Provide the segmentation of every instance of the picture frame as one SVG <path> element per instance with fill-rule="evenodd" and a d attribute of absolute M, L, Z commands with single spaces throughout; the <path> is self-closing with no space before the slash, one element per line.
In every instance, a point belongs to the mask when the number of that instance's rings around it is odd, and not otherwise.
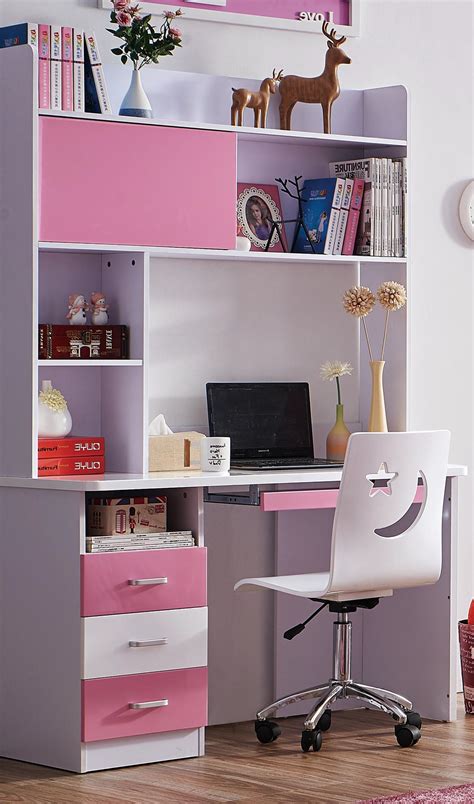
<path fill-rule="evenodd" d="M 358 37 L 360 33 L 360 0 L 326 0 L 324 11 L 320 12 L 316 3 L 308 3 L 306 8 L 304 3 L 288 1 L 291 6 L 290 15 L 273 16 L 275 13 L 273 0 L 211 0 L 207 3 L 200 0 L 181 0 L 180 4 L 170 3 L 165 0 L 147 0 L 139 4 L 145 13 L 161 14 L 165 9 L 175 11 L 180 7 L 187 19 L 193 19 L 284 30 L 322 33 L 322 22 L 326 20 L 337 29 L 339 35 Z M 98 0 L 98 7 L 110 10 L 110 0 Z"/>
<path fill-rule="evenodd" d="M 283 225 L 281 226 L 283 244 L 277 230 L 273 231 L 271 241 L 267 249 L 268 238 L 272 228 L 272 221 L 282 221 L 282 212 L 279 191 L 277 185 L 267 185 L 252 183 L 238 183 L 237 188 L 237 225 L 242 235 L 248 238 L 251 244 L 251 251 L 257 251 L 282 252 L 287 251 L 287 244 Z"/>

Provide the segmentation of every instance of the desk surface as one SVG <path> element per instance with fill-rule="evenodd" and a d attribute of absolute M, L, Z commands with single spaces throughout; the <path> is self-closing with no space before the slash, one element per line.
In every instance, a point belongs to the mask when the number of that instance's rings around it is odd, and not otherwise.
<path fill-rule="evenodd" d="M 306 469 L 304 470 L 290 470 L 250 472 L 231 472 L 227 474 L 205 473 L 199 471 L 179 472 L 161 472 L 142 474 L 108 474 L 85 477 L 26 478 L 4 477 L 0 478 L 0 487 L 11 487 L 76 491 L 111 491 L 139 489 L 195 488 L 204 487 L 229 487 L 257 485 L 262 486 L 288 484 L 328 484 L 341 482 L 342 469 Z M 447 473 L 447 477 L 466 476 L 467 466 L 449 464 Z"/>

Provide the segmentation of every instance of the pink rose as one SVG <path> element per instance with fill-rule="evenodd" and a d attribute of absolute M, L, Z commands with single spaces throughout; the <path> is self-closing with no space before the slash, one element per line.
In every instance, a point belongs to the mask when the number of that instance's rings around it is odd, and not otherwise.
<path fill-rule="evenodd" d="M 167 20 L 171 20 L 175 18 L 176 14 L 175 12 L 171 11 L 165 11 L 164 10 L 163 15 Z"/>
<path fill-rule="evenodd" d="M 129 0 L 113 0 L 115 13 L 116 12 L 121 12 L 126 10 L 129 3 Z"/>
<path fill-rule="evenodd" d="M 170 28 L 169 31 L 172 37 L 176 39 L 180 39 L 181 37 L 181 32 L 179 29 L 175 28 Z"/>
<path fill-rule="evenodd" d="M 119 26 L 124 27 L 128 27 L 131 25 L 132 17 L 128 12 L 124 11 L 116 11 L 117 22 Z"/>

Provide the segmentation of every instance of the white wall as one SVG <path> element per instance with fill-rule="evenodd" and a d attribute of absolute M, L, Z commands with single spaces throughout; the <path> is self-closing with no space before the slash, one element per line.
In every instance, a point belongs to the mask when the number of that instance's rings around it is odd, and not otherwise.
<path fill-rule="evenodd" d="M 340 79 L 346 89 L 405 83 L 411 92 L 411 197 L 413 220 L 412 254 L 413 268 L 410 294 L 411 362 L 409 375 L 410 427 L 415 428 L 448 427 L 452 432 L 452 461 L 472 464 L 473 356 L 472 341 L 473 251 L 457 220 L 457 206 L 460 192 L 473 174 L 473 3 L 469 0 L 443 2 L 416 0 L 361 0 L 361 38 L 348 40 L 345 48 L 354 63 L 341 68 Z M 156 70 L 172 69 L 260 78 L 275 66 L 288 72 L 319 73 L 326 46 L 319 35 L 182 20 L 185 47 Z M 94 28 L 99 37 L 105 62 L 115 60 L 108 51 L 111 37 L 103 31 L 108 21 L 107 11 L 97 9 L 95 0 L 0 0 L 0 24 L 24 20 L 56 22 Z M 461 554 L 459 586 L 460 617 L 465 615 L 467 602 L 474 593 L 472 550 L 472 479 L 461 480 Z"/>

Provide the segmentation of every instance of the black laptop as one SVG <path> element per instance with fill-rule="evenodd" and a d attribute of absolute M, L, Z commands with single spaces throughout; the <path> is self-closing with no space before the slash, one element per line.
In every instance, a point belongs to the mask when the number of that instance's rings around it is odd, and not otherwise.
<path fill-rule="evenodd" d="M 231 440 L 231 468 L 247 470 L 318 468 L 341 467 L 342 463 L 314 457 L 309 388 L 308 383 L 294 382 L 262 382 L 258 383 L 206 383 L 209 426 L 210 436 L 229 436 Z"/>

